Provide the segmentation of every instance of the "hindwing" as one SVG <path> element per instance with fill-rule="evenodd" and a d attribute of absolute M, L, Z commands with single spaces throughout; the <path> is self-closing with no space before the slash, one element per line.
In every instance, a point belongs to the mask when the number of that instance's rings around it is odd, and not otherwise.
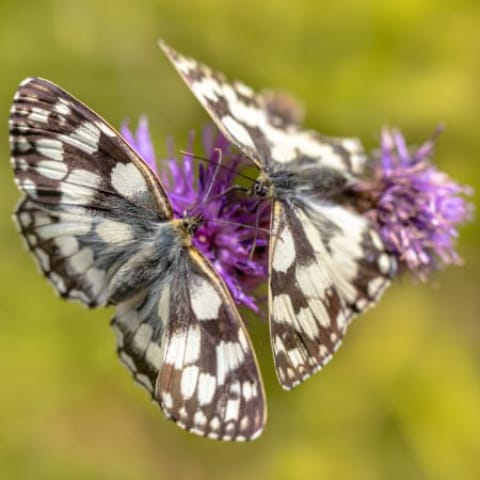
<path fill-rule="evenodd" d="M 364 218 L 341 207 L 319 202 L 306 205 L 301 203 L 287 205 L 284 201 L 275 201 L 272 216 L 272 231 L 270 241 L 269 315 L 271 341 L 277 375 L 282 386 L 288 390 L 307 378 L 326 364 L 340 345 L 350 319 L 376 302 L 395 272 L 396 265 L 394 259 L 385 250 L 376 232 L 371 229 Z"/>
<path fill-rule="evenodd" d="M 219 279 L 207 261 L 193 249 L 181 255 L 164 274 L 163 281 L 147 292 L 130 301 L 120 304 L 112 325 L 116 331 L 120 357 L 132 372 L 137 381 L 147 387 L 166 415 L 184 429 L 214 439 L 242 441 L 255 439 L 262 432 L 266 414 L 263 387 L 259 377 L 258 367 L 248 335 L 225 285 Z"/>

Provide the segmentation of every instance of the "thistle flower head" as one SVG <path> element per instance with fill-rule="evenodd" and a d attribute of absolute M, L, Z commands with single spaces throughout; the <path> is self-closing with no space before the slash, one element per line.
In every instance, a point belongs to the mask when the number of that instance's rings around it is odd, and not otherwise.
<path fill-rule="evenodd" d="M 258 311 L 254 298 L 249 293 L 265 280 L 267 275 L 266 257 L 267 251 L 267 241 L 259 230 L 268 226 L 270 215 L 268 204 L 258 205 L 256 200 L 246 197 L 235 191 L 228 191 L 234 182 L 237 173 L 244 165 L 242 155 L 234 152 L 226 139 L 212 128 L 206 128 L 202 136 L 203 154 L 207 164 L 200 164 L 196 175 L 194 157 L 189 153 L 183 153 L 179 158 L 174 154 L 173 147 L 170 141 L 168 159 L 160 164 L 164 168 L 158 173 L 155 157 L 146 120 L 141 118 L 136 134 L 132 134 L 125 125 L 121 132 L 133 148 L 140 154 L 147 154 L 143 158 L 160 177 L 164 185 L 176 217 L 181 219 L 185 214 L 202 216 L 203 222 L 192 237 L 192 244 L 210 260 L 219 275 L 223 278 L 236 302 Z M 187 148 L 188 152 L 192 152 L 194 137 L 192 133 Z M 254 249 L 254 256 L 250 255 Z"/>
<path fill-rule="evenodd" d="M 436 134 L 417 149 L 408 148 L 401 131 L 384 129 L 382 133 L 381 148 L 374 160 L 373 170 L 374 180 L 367 187 L 373 199 L 373 207 L 367 213 L 379 230 L 388 249 L 396 255 L 402 265 L 424 280 L 431 271 L 443 265 L 461 263 L 461 259 L 455 249 L 455 241 L 458 235 L 457 224 L 471 219 L 473 207 L 463 196 L 473 193 L 470 188 L 456 183 L 445 173 L 438 170 L 431 161 Z"/>
<path fill-rule="evenodd" d="M 137 129 L 134 133 L 130 131 L 126 123 L 124 123 L 120 130 L 124 138 L 154 172 L 158 173 L 154 149 L 152 141 L 150 136 L 147 117 L 144 116 L 140 117 Z"/>

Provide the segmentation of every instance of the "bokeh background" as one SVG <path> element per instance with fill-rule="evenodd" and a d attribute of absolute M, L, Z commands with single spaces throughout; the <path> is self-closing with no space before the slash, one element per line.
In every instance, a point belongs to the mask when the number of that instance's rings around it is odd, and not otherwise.
<path fill-rule="evenodd" d="M 270 87 L 286 89 L 302 99 L 307 107 L 307 125 L 328 134 L 360 136 L 368 148 L 376 146 L 381 125 L 398 125 L 411 143 L 421 143 L 441 121 L 448 127 L 438 142 L 436 162 L 456 179 L 480 190 L 480 7 L 476 0 L 405 0 L 398 2 L 339 0 L 335 2 L 260 0 L 137 0 L 133 2 L 85 0 L 0 1 L 0 216 L 0 477 L 7 479 L 244 479 L 480 479 L 480 249 L 480 232 L 475 222 L 461 230 L 460 250 L 466 264 L 436 274 L 431 285 L 419 285 L 406 278 L 395 283 L 376 308 L 354 323 L 337 357 L 325 370 L 291 393 L 282 391 L 274 378 L 266 322 L 250 317 L 249 323 L 265 380 L 270 417 L 263 436 L 251 444 L 222 444 L 188 435 L 164 419 L 144 390 L 135 385 L 115 355 L 113 334 L 108 325 L 112 311 L 92 311 L 57 299 L 24 250 L 9 217 L 18 198 L 9 165 L 7 118 L 12 96 L 21 78 L 38 74 L 59 83 L 116 125 L 145 112 L 149 117 L 159 157 L 166 154 L 165 138 L 172 134 L 183 147 L 188 131 L 203 126 L 207 117 L 156 46 L 158 38 L 257 88 Z"/>

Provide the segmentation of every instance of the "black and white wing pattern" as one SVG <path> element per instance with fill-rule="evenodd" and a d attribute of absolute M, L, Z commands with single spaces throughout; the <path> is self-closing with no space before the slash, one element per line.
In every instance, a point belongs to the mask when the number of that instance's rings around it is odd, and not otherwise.
<path fill-rule="evenodd" d="M 92 307 L 116 302 L 122 298 L 121 288 L 115 283 L 122 282 L 122 265 L 143 248 L 139 238 L 148 237 L 152 222 L 163 222 L 172 220 L 172 211 L 159 180 L 127 145 L 116 131 L 85 106 L 58 87 L 45 80 L 30 77 L 22 83 L 15 95 L 9 121 L 10 127 L 11 160 L 17 185 L 26 195 L 15 211 L 18 226 L 43 273 L 62 297 L 78 300 Z"/>
<path fill-rule="evenodd" d="M 91 110 L 59 87 L 43 79 L 30 78 L 23 81 L 15 95 L 10 117 L 10 142 L 16 183 L 25 195 L 16 212 L 17 225 L 41 270 L 62 297 L 77 300 L 89 306 L 116 305 L 117 312 L 112 324 L 117 336 L 119 355 L 139 383 L 146 387 L 167 416 L 183 428 L 200 435 L 226 440 L 250 440 L 261 434 L 265 420 L 265 398 L 257 363 L 248 335 L 226 286 L 205 258 L 190 245 L 188 236 L 182 226 L 186 219 L 175 220 L 166 193 L 157 177 L 113 128 Z"/>
<path fill-rule="evenodd" d="M 135 297 L 119 304 L 112 326 L 116 332 L 120 357 L 132 372 L 135 379 L 149 390 L 168 418 L 172 419 L 181 427 L 194 433 L 216 439 L 242 441 L 255 439 L 262 431 L 266 415 L 263 386 L 259 378 L 258 366 L 245 328 L 227 290 L 204 257 L 192 249 L 175 260 L 174 265 L 166 271 L 165 277 L 152 288 L 143 290 Z"/>
<path fill-rule="evenodd" d="M 378 234 L 369 226 L 366 219 L 340 206 L 318 201 L 301 204 L 276 200 L 274 204 L 271 232 L 269 272 L 269 308 L 271 341 L 276 371 L 281 384 L 286 389 L 290 389 L 323 367 L 340 346 L 350 320 L 356 315 L 374 304 L 389 284 L 395 269 L 395 263 L 385 249 Z"/>
<path fill-rule="evenodd" d="M 269 91 L 258 94 L 248 86 L 239 81 L 229 82 L 224 75 L 193 59 L 183 56 L 162 42 L 160 46 L 188 86 L 223 134 L 253 162 L 262 170 L 275 167 L 275 164 L 286 165 L 310 160 L 315 164 L 357 174 L 363 171 L 365 160 L 363 149 L 357 138 L 338 138 L 325 136 L 314 131 L 298 129 L 302 114 L 297 112 L 298 106 L 283 95 L 276 95 Z"/>
<path fill-rule="evenodd" d="M 290 112 L 284 101 L 280 105 L 270 97 L 255 92 L 240 82 L 228 82 L 223 75 L 192 59 L 183 56 L 162 43 L 162 48 L 184 80 L 225 136 L 262 170 L 259 179 L 265 186 L 272 203 L 269 274 L 269 317 L 272 347 L 277 374 L 282 387 L 289 389 L 301 382 L 324 365 L 340 345 L 349 321 L 374 303 L 388 284 L 396 269 L 395 259 L 388 254 L 379 236 L 364 218 L 342 203 L 332 203 L 356 177 L 362 174 L 365 164 L 363 148 L 357 139 L 329 137 L 299 128 L 299 115 Z"/>

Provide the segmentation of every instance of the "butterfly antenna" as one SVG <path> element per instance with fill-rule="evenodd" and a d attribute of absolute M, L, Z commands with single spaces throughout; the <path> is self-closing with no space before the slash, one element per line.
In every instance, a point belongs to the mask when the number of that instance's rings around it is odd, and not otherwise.
<path fill-rule="evenodd" d="M 258 200 L 255 207 L 256 211 L 255 233 L 254 238 L 252 243 L 252 247 L 249 256 L 250 261 L 253 257 L 255 251 L 258 235 L 260 216 L 260 209 L 259 207 L 261 203 L 261 200 Z M 263 229 L 261 230 L 265 230 L 269 233 L 271 232 L 267 229 Z"/>
<path fill-rule="evenodd" d="M 219 148 L 215 148 L 213 152 L 217 153 L 218 162 L 215 163 L 215 169 L 211 178 L 208 185 L 207 190 L 202 199 L 200 203 L 192 205 L 184 211 L 184 216 L 190 216 L 192 211 L 193 210 L 205 204 L 209 197 L 214 185 L 222 160 L 222 152 Z M 198 157 L 188 152 L 184 151 L 180 151 L 182 155 L 187 155 L 197 159 L 203 157 Z M 209 163 L 214 163 L 214 162 L 206 159 Z"/>
<path fill-rule="evenodd" d="M 258 180 L 254 178 L 244 174 L 242 174 L 233 169 L 228 167 L 229 166 L 222 165 L 215 161 L 208 158 L 196 155 L 190 152 L 184 150 L 180 150 L 181 155 L 187 155 L 195 159 L 209 163 L 214 163 L 215 165 L 219 165 L 219 168 L 222 168 L 230 172 L 234 172 L 236 176 L 240 177 L 258 184 Z M 219 150 L 221 153 L 221 149 L 217 148 L 214 150 Z"/>
<path fill-rule="evenodd" d="M 268 229 L 257 226 L 259 225 L 253 226 L 254 225 L 243 224 L 238 222 L 234 222 L 225 220 L 215 219 L 209 219 L 208 222 L 213 223 L 226 224 L 233 225 L 249 229 L 255 229 L 255 242 L 258 236 L 258 231 L 260 231 L 264 233 L 269 234 L 270 232 Z"/>
<path fill-rule="evenodd" d="M 234 184 L 212 197 L 211 200 L 215 200 L 228 194 L 234 191 L 248 192 L 251 190 L 248 188 L 244 187 L 240 185 Z"/>
<path fill-rule="evenodd" d="M 232 185 L 218 193 L 210 198 L 211 193 L 216 179 L 218 175 L 220 168 L 222 168 L 234 173 L 239 176 L 252 181 L 256 183 L 256 180 L 250 177 L 241 174 L 227 167 L 222 164 L 223 158 L 221 148 L 215 148 L 214 151 L 217 155 L 219 160 L 216 162 L 210 159 L 192 154 L 191 152 L 180 150 L 181 155 L 187 155 L 193 158 L 201 160 L 215 165 L 215 169 L 211 178 L 206 192 L 199 204 L 192 205 L 184 212 L 184 216 L 191 216 L 191 211 L 205 204 L 207 200 L 213 201 L 226 195 L 233 191 L 249 192 L 252 188 L 247 188 L 237 184 Z"/>
<path fill-rule="evenodd" d="M 217 154 L 218 161 L 215 164 L 215 168 L 206 193 L 203 198 L 201 204 L 205 203 L 205 202 L 208 198 L 211 192 L 220 168 L 222 166 L 221 164 L 223 159 L 222 152 L 220 148 L 215 148 L 214 150 Z"/>

